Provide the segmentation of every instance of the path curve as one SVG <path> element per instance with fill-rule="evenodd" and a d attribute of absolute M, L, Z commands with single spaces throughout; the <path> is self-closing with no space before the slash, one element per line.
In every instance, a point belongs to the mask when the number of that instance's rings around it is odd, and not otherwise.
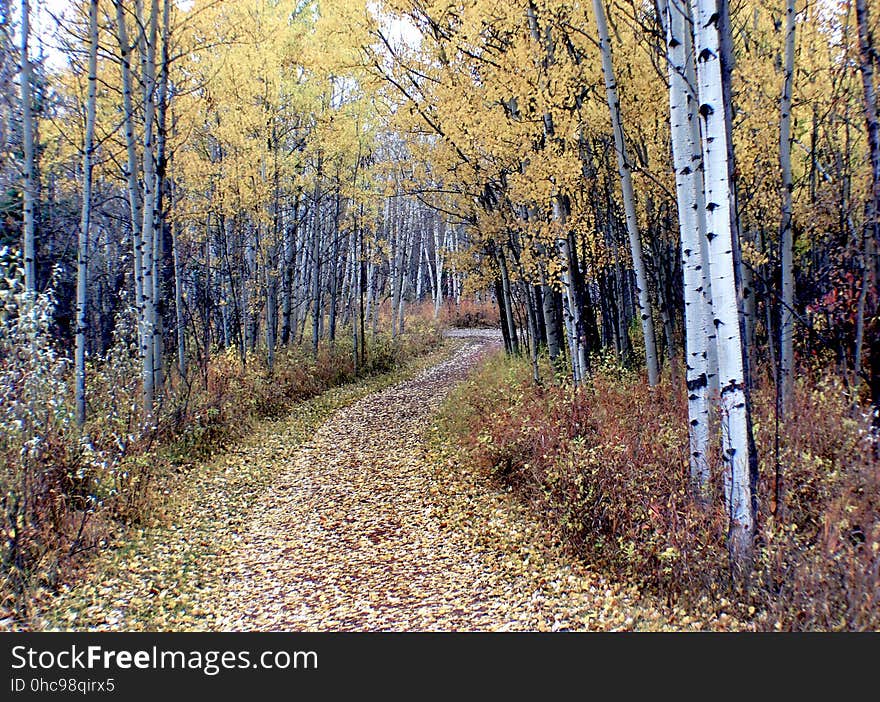
<path fill-rule="evenodd" d="M 597 576 L 538 546 L 540 526 L 505 492 L 463 469 L 441 472 L 426 454 L 422 439 L 439 404 L 487 352 L 498 347 L 501 337 L 487 331 L 456 332 L 462 340 L 460 350 L 447 360 L 398 385 L 366 397 L 332 416 L 308 443 L 296 450 L 255 508 L 224 576 L 226 598 L 218 624 L 224 630 L 335 631 L 501 630 L 630 627 L 635 623 L 627 595 L 606 588 Z"/>

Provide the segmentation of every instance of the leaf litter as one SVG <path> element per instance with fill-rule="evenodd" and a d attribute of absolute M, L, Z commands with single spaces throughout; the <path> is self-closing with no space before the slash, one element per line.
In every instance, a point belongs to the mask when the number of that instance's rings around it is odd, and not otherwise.
<path fill-rule="evenodd" d="M 284 419 L 261 422 L 249 438 L 202 466 L 178 477 L 165 522 L 140 530 L 92 560 L 70 585 L 45 601 L 31 628 L 57 630 L 190 631 L 514 631 L 679 629 L 697 626 L 626 583 L 614 583 L 565 552 L 543 522 L 512 494 L 472 468 L 456 464 L 430 441 L 436 409 L 450 390 L 467 376 L 483 356 L 498 348 L 498 335 L 483 331 L 458 334 L 443 351 L 402 372 L 338 388 L 302 404 Z"/>

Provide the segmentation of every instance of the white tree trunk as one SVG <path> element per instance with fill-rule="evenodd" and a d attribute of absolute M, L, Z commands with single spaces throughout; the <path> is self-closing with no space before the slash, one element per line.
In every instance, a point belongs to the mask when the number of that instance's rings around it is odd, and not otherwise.
<path fill-rule="evenodd" d="M 702 269 L 704 264 L 700 242 L 705 233 L 700 227 L 697 197 L 698 189 L 702 187 L 692 156 L 697 145 L 692 142 L 692 131 L 690 121 L 697 112 L 688 106 L 693 99 L 686 80 L 687 72 L 686 62 L 693 62 L 693 55 L 687 51 L 686 33 L 690 32 L 689 12 L 681 0 L 661 1 L 661 10 L 665 15 L 670 91 L 670 124 L 683 265 L 686 343 L 686 380 L 687 384 L 690 452 L 690 473 L 693 491 L 701 499 L 705 498 L 709 482 L 709 419 L 707 325 L 712 320 L 706 319 L 702 291 L 703 280 Z"/>
<path fill-rule="evenodd" d="M 514 317 L 512 291 L 510 279 L 503 244 L 495 250 L 500 273 L 503 300 L 498 303 L 503 306 L 504 322 L 508 330 L 510 346 L 510 353 L 519 354 L 519 345 Z"/>
<path fill-rule="evenodd" d="M 408 273 L 412 267 L 412 260 L 411 262 L 413 243 L 412 238 L 415 232 L 415 215 L 414 208 L 410 202 L 403 210 L 401 224 L 401 256 L 400 279 L 400 293 L 397 313 L 398 317 L 398 332 L 402 334 L 405 329 L 405 309 L 407 293 L 411 285 L 411 277 Z"/>
<path fill-rule="evenodd" d="M 143 178 L 142 259 L 142 276 L 144 293 L 142 323 L 143 383 L 143 400 L 145 419 L 152 424 L 154 411 L 156 382 L 156 375 L 161 364 L 161 358 L 156 358 L 154 331 L 157 321 L 158 285 L 157 277 L 155 213 L 157 205 L 156 149 L 155 144 L 155 109 L 154 94 L 156 87 L 156 62 L 155 58 L 158 29 L 158 0 L 152 0 L 145 48 L 144 73 L 142 77 L 144 95 Z"/>
<path fill-rule="evenodd" d="M 353 353 L 353 372 L 356 377 L 359 373 L 359 335 L 360 309 L 359 304 L 361 299 L 360 290 L 360 265 L 358 251 L 358 236 L 360 220 L 356 220 L 356 224 L 352 227 L 349 242 L 349 246 L 351 261 L 350 298 L 349 306 L 352 329 Z"/>
<path fill-rule="evenodd" d="M 421 218 L 421 226 L 418 237 L 418 250 L 417 263 L 415 269 L 416 273 L 415 288 L 415 302 L 421 302 L 423 295 L 423 272 L 426 266 L 430 273 L 430 266 L 428 262 L 427 246 L 423 235 L 426 222 L 424 214 Z"/>
<path fill-rule="evenodd" d="M 83 148 L 82 203 L 78 247 L 76 315 L 75 362 L 75 411 L 77 424 L 82 427 L 86 419 L 85 368 L 85 355 L 87 323 L 88 250 L 91 219 L 91 199 L 93 164 L 93 148 L 95 131 L 98 36 L 97 24 L 98 0 L 89 0 L 89 29 L 88 90 L 86 108 L 86 124 Z"/>
<path fill-rule="evenodd" d="M 702 141 L 707 234 L 712 282 L 713 320 L 718 336 L 719 377 L 721 389 L 721 415 L 723 474 L 724 493 L 729 516 L 728 544 L 734 569 L 744 571 L 749 568 L 753 546 L 754 520 L 749 469 L 748 414 L 744 383 L 743 350 L 739 321 L 734 265 L 728 172 L 728 149 L 720 61 L 720 38 L 716 24 L 717 6 L 714 0 L 691 0 L 694 19 L 700 113 L 703 120 Z"/>
<path fill-rule="evenodd" d="M 139 349 L 143 357 L 144 344 L 142 319 L 144 314 L 143 256 L 141 192 L 138 183 L 139 166 L 137 156 L 134 127 L 134 114 L 132 94 L 131 56 L 133 48 L 128 39 L 123 0 L 115 0 L 117 27 L 117 37 L 120 48 L 120 59 L 123 101 L 123 124 L 126 143 L 127 163 L 126 167 L 127 189 L 131 216 L 134 284 L 135 290 L 135 303 L 138 319 Z"/>
<path fill-rule="evenodd" d="M 178 364 L 178 369 L 181 379 L 185 379 L 187 375 L 185 328 L 185 321 L 183 305 L 183 285 L 177 229 L 177 224 L 173 220 L 171 224 L 172 248 L 172 257 L 174 281 L 176 333 Z M 206 281 L 206 286 L 210 286 L 210 277 Z M 210 255 L 210 244 L 206 249 Z M 223 310 L 227 309 L 224 304 Z M 207 265 L 206 270 L 210 271 Z"/>
<path fill-rule="evenodd" d="M 398 331 L 397 322 L 398 318 L 397 313 L 401 295 L 402 281 L 402 265 L 401 261 L 402 231 L 399 199 L 396 195 L 393 199 L 387 200 L 389 214 L 386 225 L 386 229 L 389 241 L 390 251 L 389 270 L 391 277 L 391 324 L 392 338 L 396 338 Z"/>
<path fill-rule="evenodd" d="M 686 84 L 690 98 L 687 102 L 690 142 L 692 146 L 692 167 L 696 175 L 695 187 L 697 224 L 700 235 L 700 248 L 702 263 L 702 295 L 703 315 L 706 322 L 707 346 L 707 374 L 710 395 L 719 395 L 717 334 L 713 323 L 711 273 L 706 225 L 705 194 L 702 185 L 703 168 L 700 124 L 698 110 L 697 81 L 691 13 L 689 5 L 685 11 L 688 17 L 687 26 L 688 30 L 684 34 L 685 52 L 688 59 L 685 64 Z M 687 6 L 689 0 L 677 0 Z"/>
<path fill-rule="evenodd" d="M 21 5 L 20 49 L 21 53 L 21 71 L 20 76 L 24 170 L 23 199 L 23 217 L 24 221 L 23 250 L 25 287 L 28 292 L 36 292 L 35 231 L 36 185 L 34 131 L 34 125 L 32 109 L 32 69 L 29 57 L 28 43 L 29 37 L 29 0 L 22 0 Z"/>
<path fill-rule="evenodd" d="M 29 58 L 29 0 L 22 0 L 21 7 L 20 45 L 21 59 L 20 85 L 21 93 L 22 133 L 24 162 L 23 205 L 23 250 L 25 287 L 28 292 L 36 292 L 35 229 L 36 185 L 34 131 L 34 121 L 32 109 L 32 68 Z"/>
<path fill-rule="evenodd" d="M 320 210 L 322 195 L 322 188 L 323 160 L 319 154 L 317 166 L 312 225 L 312 253 L 311 257 L 312 271 L 312 305 L 313 309 L 312 330 L 312 341 L 313 353 L 317 356 L 323 313 L 321 303 L 321 241 L 322 229 L 320 217 Z"/>
<path fill-rule="evenodd" d="M 573 379 L 574 384 L 578 384 L 583 381 L 587 374 L 587 362 L 585 345 L 580 333 L 582 326 L 581 313 L 574 287 L 574 281 L 571 274 L 571 256 L 568 237 L 564 236 L 557 241 L 559 255 L 563 262 L 562 277 L 564 292 L 566 327 L 567 334 L 570 338 L 569 342 Z M 555 198 L 553 207 L 554 213 L 554 218 L 564 226 L 567 218 L 559 198 Z"/>
<path fill-rule="evenodd" d="M 446 245 L 447 229 L 446 221 L 440 218 L 434 230 L 435 283 L 434 286 L 435 293 L 434 304 L 434 318 L 437 319 L 443 302 L 442 278 L 444 262 L 443 249 Z"/>
<path fill-rule="evenodd" d="M 637 295 L 642 332 L 643 332 L 649 385 L 655 386 L 659 379 L 659 369 L 653 320 L 647 285 L 647 280 L 638 228 L 631 177 L 631 168 L 626 149 L 620 118 L 620 107 L 613 67 L 608 29 L 602 0 L 592 0 L 599 36 L 599 44 L 606 90 L 606 96 L 609 109 L 613 133 L 630 247 L 636 279 Z"/>
<path fill-rule="evenodd" d="M 793 342 L 794 320 L 793 316 L 794 294 L 792 208 L 791 127 L 792 86 L 794 69 L 796 0 L 786 0 L 786 24 L 783 89 L 780 101 L 780 165 L 782 177 L 782 204 L 780 237 L 781 259 L 781 301 L 780 320 L 779 389 L 782 414 L 785 418 L 790 404 L 793 385 L 794 359 Z"/>
<path fill-rule="evenodd" d="M 164 366 L 163 359 L 164 343 L 163 320 L 160 309 L 162 294 L 162 265 L 165 243 L 164 238 L 165 212 L 167 205 L 165 201 L 168 163 L 167 150 L 167 115 L 169 100 L 169 83 L 171 27 L 171 0 L 162 0 L 159 66 L 155 62 L 155 48 L 152 68 L 154 81 L 153 98 L 155 109 L 156 132 L 155 161 L 156 165 L 153 252 L 154 322 L 153 326 L 154 386 L 161 389 L 164 384 Z M 155 22 L 158 32 L 159 12 L 159 4 L 154 2 L 152 10 L 156 16 Z M 158 67 L 158 80 L 155 78 Z"/>

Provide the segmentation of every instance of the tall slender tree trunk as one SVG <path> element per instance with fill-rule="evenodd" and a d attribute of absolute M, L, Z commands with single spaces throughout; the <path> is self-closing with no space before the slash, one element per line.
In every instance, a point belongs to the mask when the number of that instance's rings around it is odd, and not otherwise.
<path fill-rule="evenodd" d="M 792 202 L 793 185 L 791 159 L 791 123 L 792 89 L 794 67 L 796 12 L 795 0 L 786 0 L 786 23 L 783 88 L 780 103 L 780 165 L 782 177 L 782 205 L 780 235 L 781 261 L 781 306 L 779 318 L 780 352 L 779 356 L 780 408 L 784 418 L 789 408 L 793 389 L 794 367 L 793 335 L 794 329 L 793 305 L 794 301 Z"/>
<path fill-rule="evenodd" d="M 689 97 L 687 104 L 690 141 L 693 150 L 691 158 L 695 181 L 695 195 L 696 223 L 699 234 L 700 255 L 702 263 L 702 303 L 706 334 L 707 366 L 708 389 L 711 395 L 718 395 L 720 391 L 718 369 L 717 331 L 713 323 L 712 298 L 712 280 L 706 224 L 705 192 L 703 186 L 704 165 L 701 144 L 701 133 L 698 106 L 696 64 L 692 26 L 691 9 L 687 0 L 677 0 L 684 8 L 679 11 L 687 13 L 688 20 L 684 34 L 685 53 L 689 60 L 685 61 L 685 74 Z"/>
<path fill-rule="evenodd" d="M 437 319 L 443 302 L 443 271 L 444 263 L 443 248 L 445 245 L 447 224 L 442 218 L 438 218 L 438 221 L 434 230 L 434 274 L 435 278 L 434 287 L 435 292 L 434 305 L 434 318 Z"/>
<path fill-rule="evenodd" d="M 260 304 L 259 293 L 257 256 L 258 242 L 261 238 L 262 223 L 258 219 L 256 223 L 245 224 L 242 228 L 242 234 L 244 238 L 244 257 L 242 275 L 242 299 L 245 348 L 246 353 L 254 353 L 257 344 L 258 312 Z"/>
<path fill-rule="evenodd" d="M 540 384 L 541 380 L 538 359 L 538 347 L 539 341 L 537 327 L 537 315 L 536 302 L 534 296 L 535 289 L 524 280 L 522 285 L 525 295 L 527 309 L 528 339 L 529 351 L 532 370 L 533 383 Z"/>
<path fill-rule="evenodd" d="M 692 156 L 699 145 L 692 142 L 693 131 L 690 122 L 697 113 L 687 105 L 694 100 L 687 82 L 687 63 L 694 60 L 684 36 L 691 31 L 689 13 L 682 0 L 671 0 L 660 4 L 665 16 L 670 88 L 670 119 L 674 170 L 680 230 L 684 285 L 686 358 L 690 456 L 690 475 L 693 492 L 701 502 L 708 498 L 709 474 L 709 418 L 707 326 L 710 321 L 706 319 L 702 292 L 704 264 L 700 239 L 706 234 L 701 229 L 698 214 L 697 192 L 703 185 Z"/>
<path fill-rule="evenodd" d="M 876 93 L 874 85 L 874 54 L 873 41 L 870 31 L 870 22 L 866 0 L 856 0 L 856 12 L 858 28 L 860 56 L 860 69 L 862 78 L 864 109 L 868 141 L 868 148 L 871 167 L 871 201 L 869 209 L 869 221 L 863 249 L 864 265 L 868 266 L 876 287 L 880 274 L 880 124 L 877 113 Z M 880 408 L 880 322 L 874 319 L 864 332 L 868 334 L 869 358 L 869 367 L 868 372 L 872 398 L 875 408 Z M 875 415 L 875 425 L 880 425 L 880 410 Z"/>
<path fill-rule="evenodd" d="M 542 309 L 546 331 L 548 352 L 552 364 L 559 372 L 563 347 L 563 332 L 561 318 L 561 296 L 559 292 L 544 282 L 542 272 Z"/>
<path fill-rule="evenodd" d="M 276 346 L 278 297 L 278 283 L 277 276 L 274 271 L 267 272 L 266 329 L 267 363 L 268 371 L 271 374 L 274 370 Z"/>
<path fill-rule="evenodd" d="M 423 290 L 424 286 L 424 271 L 427 269 L 429 281 L 432 277 L 430 274 L 430 263 L 428 257 L 427 246 L 423 238 L 419 236 L 418 251 L 416 270 L 416 279 L 415 300 L 420 303 L 422 301 L 424 294 Z M 425 224 L 423 216 L 423 226 Z"/>
<path fill-rule="evenodd" d="M 397 328 L 398 334 L 403 334 L 405 322 L 404 314 L 409 277 L 408 272 L 408 267 L 411 262 L 408 256 L 410 242 L 409 238 L 412 216 L 411 207 L 404 207 L 401 216 L 401 224 L 399 232 L 401 239 L 398 245 L 400 252 L 399 281 L 399 291 L 397 305 L 391 312 L 397 317 Z"/>
<path fill-rule="evenodd" d="M 358 247 L 359 241 L 359 230 L 360 218 L 352 228 L 349 245 L 352 259 L 351 276 L 351 316 L 353 351 L 353 371 L 356 377 L 359 373 L 360 313 L 360 303 L 362 299 L 361 290 L 361 279 Z"/>
<path fill-rule="evenodd" d="M 557 241 L 565 267 L 563 276 L 569 313 L 571 319 L 572 349 L 572 363 L 574 371 L 574 383 L 579 383 L 589 376 L 589 362 L 586 345 L 583 298 L 579 284 L 580 279 L 570 232 L 566 232 L 565 236 Z M 560 221 L 566 222 L 568 213 L 567 208 Z"/>
<path fill-rule="evenodd" d="M 181 378 L 185 380 L 187 376 L 186 349 L 186 333 L 183 300 L 183 285 L 178 236 L 176 222 L 172 221 L 171 226 L 173 270 L 174 280 L 176 340 L 178 361 L 178 371 Z M 206 265 L 206 286 L 210 288 L 210 268 Z M 210 242 L 206 247 L 210 255 Z M 208 318 L 206 314 L 206 326 L 208 323 Z"/>
<path fill-rule="evenodd" d="M 359 336 L 361 352 L 360 357 L 362 368 L 366 363 L 366 337 L 365 330 L 366 326 L 365 311 L 365 290 L 367 283 L 367 267 L 365 259 L 365 254 L 363 220 L 363 203 L 359 205 L 360 215 L 358 222 L 357 232 L 358 250 L 358 298 Z"/>
<path fill-rule="evenodd" d="M 743 362 L 743 346 L 740 329 L 734 262 L 730 184 L 728 176 L 728 149 L 720 57 L 720 40 L 717 24 L 717 4 L 712 0 L 691 0 L 695 31 L 699 104 L 699 113 L 703 120 L 702 143 L 707 234 L 712 279 L 713 321 L 717 331 L 721 403 L 722 457 L 724 466 L 723 487 L 729 518 L 728 546 L 734 571 L 742 575 L 751 569 L 755 518 L 750 470 L 749 421 Z"/>
<path fill-rule="evenodd" d="M 513 314 L 513 303 L 511 291 L 511 286 L 505 254 L 503 246 L 495 247 L 496 258 L 499 266 L 503 307 L 503 321 L 507 328 L 507 333 L 509 340 L 509 350 L 511 354 L 519 354 L 519 345 L 515 322 Z"/>
<path fill-rule="evenodd" d="M 400 263 L 401 233 L 400 221 L 398 212 L 399 206 L 398 197 L 386 199 L 386 232 L 390 246 L 389 271 L 391 281 L 391 326 L 392 338 L 396 338 L 398 332 L 397 325 L 397 311 L 399 303 L 402 272 Z"/>
<path fill-rule="evenodd" d="M 75 354 L 75 412 L 77 424 L 81 427 L 86 421 L 86 373 L 85 366 L 86 344 L 86 334 L 88 326 L 87 303 L 89 248 L 89 239 L 91 224 L 91 200 L 93 165 L 93 149 L 95 129 L 98 37 L 97 21 L 98 9 L 98 0 L 89 0 L 89 35 L 88 88 L 86 108 L 86 126 L 83 147 L 82 186 L 82 203 L 78 247 Z"/>
<path fill-rule="evenodd" d="M 282 276 L 283 286 L 282 317 L 282 344 L 286 346 L 290 343 L 295 335 L 297 326 L 296 319 L 297 269 L 297 250 L 299 227 L 299 216 L 300 192 L 297 192 L 294 201 L 290 224 L 285 228 L 284 259 Z"/>
<path fill-rule="evenodd" d="M 312 266 L 313 278 L 312 282 L 313 312 L 312 342 L 313 352 L 317 356 L 323 313 L 321 303 L 321 236 L 322 230 L 320 216 L 320 203 L 322 196 L 322 158 L 319 154 L 317 167 L 313 214 L 312 243 Z"/>
<path fill-rule="evenodd" d="M 174 263 L 166 260 L 169 254 L 173 255 L 166 213 L 166 197 L 168 193 L 168 173 L 169 159 L 167 149 L 167 116 L 170 96 L 169 92 L 171 0 L 162 0 L 160 51 L 158 71 L 154 94 L 156 108 L 156 205 L 154 209 L 153 274 L 155 317 L 153 328 L 153 343 L 155 386 L 160 389 L 164 383 L 163 345 L 164 335 L 163 301 L 165 297 L 167 277 Z M 158 4 L 154 4 L 153 11 L 159 13 Z"/>
<path fill-rule="evenodd" d="M 129 42 L 123 0 L 114 0 L 116 12 L 117 37 L 120 48 L 120 59 L 123 105 L 123 123 L 126 146 L 126 169 L 127 191 L 131 216 L 133 262 L 135 289 L 135 303 L 138 319 L 139 348 L 143 354 L 143 330 L 141 322 L 144 312 L 143 260 L 142 219 L 142 208 L 140 188 L 138 182 L 140 169 L 137 156 L 134 126 L 134 110 L 133 106 L 131 60 L 133 45 Z"/>
<path fill-rule="evenodd" d="M 158 30 L 158 0 L 152 0 L 148 25 L 140 18 L 142 25 L 148 27 L 143 64 L 144 123 L 143 148 L 143 216 L 141 229 L 143 246 L 142 267 L 142 276 L 144 292 L 144 307 L 142 319 L 143 389 L 144 414 L 148 423 L 152 424 L 154 411 L 157 374 L 161 366 L 161 355 L 156 359 L 154 340 L 154 332 L 157 321 L 157 294 L 156 241 L 157 233 L 155 229 L 157 197 L 156 149 L 154 137 L 155 116 L 156 66 L 155 56 Z"/>
<path fill-rule="evenodd" d="M 339 272 L 337 269 L 339 256 L 339 247 L 341 207 L 341 195 L 338 189 L 335 198 L 335 205 L 333 231 L 332 252 L 329 277 L 330 291 L 328 330 L 329 338 L 331 344 L 335 343 L 336 328 L 337 322 L 337 307 Z"/>
<path fill-rule="evenodd" d="M 620 108 L 616 81 L 613 69 L 610 41 L 604 8 L 601 0 L 592 0 L 599 34 L 599 43 L 608 105 L 610 113 L 626 220 L 633 266 L 636 275 L 637 301 L 644 340 L 649 385 L 654 386 L 659 380 L 659 366 L 656 347 L 656 339 L 647 283 L 647 277 L 643 259 L 641 239 L 639 235 L 631 177 L 631 167 L 626 148 L 620 117 Z"/>
<path fill-rule="evenodd" d="M 32 102 L 32 68 L 29 56 L 29 23 L 30 17 L 28 0 L 22 0 L 21 5 L 20 47 L 21 57 L 21 68 L 20 77 L 24 172 L 23 195 L 23 217 L 24 221 L 23 248 L 25 288 L 29 293 L 35 293 L 37 289 L 35 240 L 36 220 L 36 196 L 37 192 L 34 133 L 34 120 Z"/>

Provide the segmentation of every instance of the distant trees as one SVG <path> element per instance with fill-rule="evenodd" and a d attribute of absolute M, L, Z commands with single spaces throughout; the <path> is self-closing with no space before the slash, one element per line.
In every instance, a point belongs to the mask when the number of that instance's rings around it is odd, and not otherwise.
<path fill-rule="evenodd" d="M 193 369 L 203 369 L 219 348 L 237 348 L 242 363 L 259 353 L 272 373 L 278 348 L 308 341 L 316 352 L 322 341 L 336 342 L 344 325 L 350 328 L 357 363 L 364 364 L 382 313 L 394 335 L 404 331 L 407 302 L 432 299 L 436 317 L 445 300 L 461 295 L 461 278 L 454 262 L 464 236 L 460 222 L 434 208 L 433 196 L 415 183 L 408 146 L 383 128 L 373 102 L 386 99 L 359 64 L 360 45 L 338 41 L 340 17 L 352 8 L 328 5 L 319 15 L 312 5 L 269 1 L 250 6 L 216 0 L 193 3 L 185 8 L 168 0 L 129 3 L 118 0 L 88 0 L 70 7 L 53 40 L 66 53 L 67 67 L 50 70 L 40 63 L 36 79 L 28 54 L 30 4 L 24 0 L 15 8 L 0 4 L 0 79 L 17 94 L 3 93 L 1 146 L 12 158 L 0 165 L 3 194 L 3 240 L 21 251 L 27 290 L 51 286 L 55 301 L 55 334 L 72 349 L 74 412 L 81 427 L 89 417 L 87 370 L 109 352 L 117 333 L 133 321 L 137 339 L 141 393 L 139 412 L 146 427 L 153 427 L 169 390 L 193 381 Z M 56 20 L 42 14 L 42 29 Z"/>

